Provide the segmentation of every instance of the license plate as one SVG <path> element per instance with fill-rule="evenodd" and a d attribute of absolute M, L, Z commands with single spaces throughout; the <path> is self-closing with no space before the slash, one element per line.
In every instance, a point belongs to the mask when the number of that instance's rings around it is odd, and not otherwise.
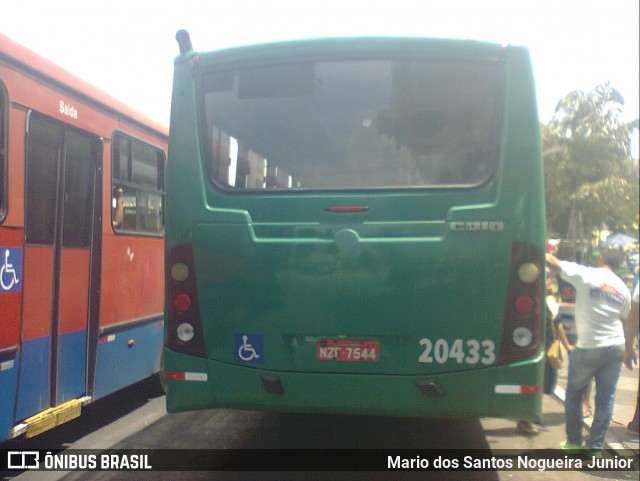
<path fill-rule="evenodd" d="M 379 341 L 364 341 L 340 339 L 339 340 L 329 339 L 324 339 L 316 341 L 316 359 L 322 361 L 335 361 L 358 362 L 377 362 L 379 359 Z"/>

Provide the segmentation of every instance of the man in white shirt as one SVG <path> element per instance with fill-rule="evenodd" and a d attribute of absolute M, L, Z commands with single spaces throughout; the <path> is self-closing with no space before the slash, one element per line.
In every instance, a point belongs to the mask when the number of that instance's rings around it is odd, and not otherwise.
<path fill-rule="evenodd" d="M 547 253 L 547 264 L 553 272 L 559 272 L 562 279 L 572 284 L 576 290 L 575 319 L 577 334 L 577 345 L 570 355 L 565 406 L 567 440 L 560 445 L 561 449 L 576 450 L 588 449 L 592 454 L 599 454 L 612 416 L 616 391 L 625 352 L 625 331 L 622 320 L 628 316 L 630 310 L 631 296 L 627 286 L 614 272 L 622 260 L 622 255 L 618 251 L 609 250 L 601 252 L 595 263 L 595 267 L 587 267 L 573 262 L 561 261 Z M 582 393 L 589 384 L 594 377 L 596 385 L 595 412 L 587 443 L 583 443 Z"/>

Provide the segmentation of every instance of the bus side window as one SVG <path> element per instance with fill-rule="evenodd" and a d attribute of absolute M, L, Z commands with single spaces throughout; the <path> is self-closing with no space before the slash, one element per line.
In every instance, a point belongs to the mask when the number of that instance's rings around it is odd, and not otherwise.
<path fill-rule="evenodd" d="M 112 180 L 113 184 L 112 201 L 112 225 L 115 230 L 121 232 L 135 232 L 145 234 L 161 234 L 164 228 L 164 175 L 165 157 L 163 152 L 158 148 L 118 133 L 114 136 L 112 156 Z"/>
<path fill-rule="evenodd" d="M 112 206 L 112 223 L 114 228 L 119 228 L 122 226 L 124 214 L 123 195 L 123 188 L 116 186 L 113 191 Z"/>

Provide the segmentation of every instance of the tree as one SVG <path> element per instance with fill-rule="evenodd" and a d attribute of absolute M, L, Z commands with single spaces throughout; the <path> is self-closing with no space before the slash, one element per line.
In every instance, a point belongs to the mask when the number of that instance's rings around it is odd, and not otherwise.
<path fill-rule="evenodd" d="M 558 103 L 554 117 L 548 125 L 542 127 L 543 151 L 545 163 L 545 179 L 548 229 L 554 235 L 566 238 L 572 212 L 581 212 L 587 231 L 598 230 L 604 227 L 635 233 L 638 228 L 638 163 L 631 159 L 631 142 L 633 133 L 638 127 L 638 119 L 628 123 L 622 122 L 619 117 L 625 100 L 609 83 L 598 86 L 591 92 L 573 91 Z"/>
<path fill-rule="evenodd" d="M 583 213 L 583 219 L 586 225 L 598 227 L 605 226 L 614 231 L 623 231 L 631 233 L 637 230 L 638 222 L 638 181 L 634 182 L 624 178 L 615 176 L 610 176 L 600 181 L 583 185 L 570 198 L 575 202 L 576 210 Z"/>

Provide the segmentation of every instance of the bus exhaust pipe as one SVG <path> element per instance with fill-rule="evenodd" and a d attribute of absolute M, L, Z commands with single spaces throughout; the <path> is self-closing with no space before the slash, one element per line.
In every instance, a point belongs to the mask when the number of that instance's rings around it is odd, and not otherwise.
<path fill-rule="evenodd" d="M 186 30 L 182 29 L 176 33 L 176 39 L 178 43 L 180 52 L 181 55 L 187 54 L 186 53 L 193 50 L 192 44 L 189 33 Z"/>

